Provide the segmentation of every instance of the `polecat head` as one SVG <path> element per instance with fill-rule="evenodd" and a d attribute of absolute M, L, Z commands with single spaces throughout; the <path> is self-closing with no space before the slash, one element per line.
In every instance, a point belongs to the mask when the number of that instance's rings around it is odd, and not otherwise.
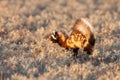
<path fill-rule="evenodd" d="M 66 40 L 68 37 L 68 35 L 63 31 L 55 31 L 57 30 L 53 31 L 50 37 L 50 39 L 52 42 L 56 42 L 60 44 L 63 44 Z"/>
<path fill-rule="evenodd" d="M 50 40 L 54 42 L 57 42 L 58 38 L 58 31 L 54 30 L 51 34 L 50 36 Z"/>

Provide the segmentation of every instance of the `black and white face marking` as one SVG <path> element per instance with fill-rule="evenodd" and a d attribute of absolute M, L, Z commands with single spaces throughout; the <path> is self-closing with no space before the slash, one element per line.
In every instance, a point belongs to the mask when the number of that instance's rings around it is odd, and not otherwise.
<path fill-rule="evenodd" d="M 52 33 L 51 37 L 55 40 L 57 40 L 57 38 L 56 38 L 58 34 L 58 31 L 54 30 Z"/>

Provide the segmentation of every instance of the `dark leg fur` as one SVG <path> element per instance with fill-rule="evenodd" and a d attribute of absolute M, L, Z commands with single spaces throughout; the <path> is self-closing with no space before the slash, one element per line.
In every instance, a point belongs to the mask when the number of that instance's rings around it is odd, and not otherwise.
<path fill-rule="evenodd" d="M 87 52 L 87 54 L 92 55 L 93 50 L 91 49 L 86 50 Z"/>
<path fill-rule="evenodd" d="M 93 46 L 94 46 L 96 41 L 94 36 L 92 34 L 90 41 L 89 39 L 89 43 Z"/>
<path fill-rule="evenodd" d="M 85 48 L 84 47 L 84 51 L 88 52 L 87 53 L 87 54 L 92 55 L 93 50 L 93 46 L 89 46 Z"/>
<path fill-rule="evenodd" d="M 94 39 L 90 41 L 90 43 L 93 47 L 95 44 L 95 39 Z"/>
<path fill-rule="evenodd" d="M 74 50 L 73 48 L 73 55 L 76 59 L 77 57 L 79 48 L 75 48 Z"/>

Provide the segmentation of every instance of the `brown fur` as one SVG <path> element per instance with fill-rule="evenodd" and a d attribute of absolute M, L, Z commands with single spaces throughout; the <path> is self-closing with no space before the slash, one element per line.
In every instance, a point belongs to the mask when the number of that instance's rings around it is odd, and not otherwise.
<path fill-rule="evenodd" d="M 92 49 L 95 43 L 95 39 L 93 31 L 91 29 L 88 24 L 86 24 L 82 18 L 80 19 L 78 19 L 75 23 L 73 27 L 73 30 L 69 37 L 65 34 L 65 32 L 60 31 L 56 31 L 56 35 L 55 33 L 51 35 L 55 37 L 57 42 L 62 46 L 66 48 L 71 48 L 76 49 L 74 48 L 79 48 L 85 51 L 87 51 L 88 54 L 91 54 L 92 53 Z M 52 40 L 55 41 L 55 39 Z"/>

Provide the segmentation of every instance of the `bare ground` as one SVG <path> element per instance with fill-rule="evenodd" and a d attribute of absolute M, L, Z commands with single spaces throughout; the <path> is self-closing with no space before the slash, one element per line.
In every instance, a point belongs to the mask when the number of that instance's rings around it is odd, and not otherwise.
<path fill-rule="evenodd" d="M 2 75 L 4 79 L 11 80 L 48 80 L 111 80 L 120 80 L 120 24 L 120 0 L 2 0 L 0 3 L 0 70 Z M 52 31 L 56 29 L 59 30 L 64 30 L 69 33 L 70 33 L 72 27 L 76 19 L 83 17 L 85 18 L 95 27 L 96 42 L 94 50 L 93 55 L 90 56 L 79 50 L 79 58 L 73 59 L 71 55 L 72 51 L 64 49 L 57 44 L 53 44 L 52 42 L 48 40 L 48 37 Z"/>

